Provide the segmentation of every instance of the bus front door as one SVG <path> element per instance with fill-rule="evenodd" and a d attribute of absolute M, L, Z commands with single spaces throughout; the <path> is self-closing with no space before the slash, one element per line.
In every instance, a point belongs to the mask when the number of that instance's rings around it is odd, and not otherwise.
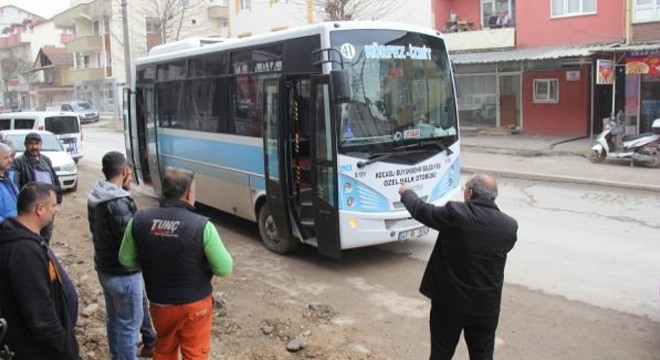
<path fill-rule="evenodd" d="M 290 212 L 285 155 L 286 144 L 285 143 L 287 127 L 282 114 L 280 91 L 281 87 L 279 79 L 265 79 L 263 85 L 264 106 L 263 110 L 264 132 L 263 136 L 264 146 L 264 160 L 265 182 L 267 201 L 267 206 L 263 206 L 258 215 L 261 237 L 266 247 L 271 251 L 282 254 L 292 252 L 296 247 L 299 241 L 292 237 Z"/>
<path fill-rule="evenodd" d="M 318 250 L 320 254 L 333 258 L 341 258 L 341 243 L 339 235 L 339 229 L 336 160 L 336 138 L 332 118 L 332 103 L 329 84 L 326 77 L 312 77 L 312 94 L 311 98 L 312 104 L 313 128 L 312 161 L 314 165 L 312 169 L 313 208 Z"/>
<path fill-rule="evenodd" d="M 148 173 L 151 184 L 157 194 L 161 194 L 161 183 L 159 161 L 157 135 L 155 100 L 154 95 L 154 86 L 144 86 L 142 89 L 142 98 L 144 102 L 143 105 L 145 110 L 143 114 L 144 118 L 144 126 L 142 130 L 147 135 L 143 138 L 146 139 L 144 154 L 141 148 L 141 153 L 146 155 L 145 164 L 147 165 L 144 174 Z"/>

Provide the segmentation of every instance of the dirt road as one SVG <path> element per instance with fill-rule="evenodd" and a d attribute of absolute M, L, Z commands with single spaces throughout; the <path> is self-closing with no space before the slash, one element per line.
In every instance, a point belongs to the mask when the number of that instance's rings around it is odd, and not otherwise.
<path fill-rule="evenodd" d="M 222 304 L 214 321 L 212 359 L 428 359 L 428 301 L 418 293 L 417 289 L 425 264 L 420 261 L 374 248 L 360 249 L 346 252 L 342 262 L 319 257 L 313 249 L 305 247 L 294 256 L 282 257 L 269 252 L 261 245 L 255 224 L 216 212 L 210 212 L 227 247 L 234 257 L 236 270 L 230 278 L 214 280 L 215 296 Z M 496 347 L 496 358 L 510 359 L 658 359 L 660 355 L 660 324 L 646 319 L 573 301 L 516 286 L 505 286 L 502 314 Z M 109 359 L 105 334 L 103 298 L 93 266 L 93 249 L 87 221 L 86 195 L 100 172 L 92 162 L 80 161 L 80 183 L 78 192 L 66 194 L 55 225 L 53 247 L 63 260 L 78 288 L 81 306 L 78 333 L 84 359 Z M 143 208 L 155 205 L 154 199 L 135 191 L 137 206 Z M 459 344 L 456 359 L 467 359 L 465 344 Z M 296 352 L 287 351 L 287 346 L 301 349 Z"/>

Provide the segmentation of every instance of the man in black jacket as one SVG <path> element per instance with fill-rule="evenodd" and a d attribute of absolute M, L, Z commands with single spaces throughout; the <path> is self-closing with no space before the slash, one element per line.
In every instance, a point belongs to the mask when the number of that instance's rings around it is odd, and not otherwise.
<path fill-rule="evenodd" d="M 179 351 L 184 359 L 209 359 L 213 318 L 212 276 L 229 276 L 233 268 L 233 260 L 225 248 L 215 226 L 208 218 L 194 213 L 195 193 L 194 173 L 190 170 L 167 167 L 162 180 L 162 199 L 159 207 L 138 211 L 131 223 L 127 226 L 119 253 L 120 263 L 129 267 L 142 269 L 147 293 L 150 301 L 150 309 L 157 335 L 154 359 L 179 359 Z"/>
<path fill-rule="evenodd" d="M 19 189 L 28 183 L 35 181 L 53 185 L 57 196 L 57 203 L 61 205 L 62 199 L 62 191 L 58 176 L 53 168 L 51 161 L 47 156 L 41 154 L 42 144 L 41 136 L 35 132 L 31 132 L 26 135 L 24 144 L 26 149 L 23 155 L 16 158 L 13 163 L 11 169 L 14 173 L 16 183 Z M 53 223 L 43 229 L 41 235 L 49 244 L 52 233 Z"/>
<path fill-rule="evenodd" d="M 79 352 L 74 330 L 78 313 L 78 300 L 75 287 L 53 252 L 39 234 L 42 229 L 50 224 L 58 210 L 55 191 L 52 185 L 34 182 L 28 184 L 20 191 L 17 202 L 18 215 L 14 218 L 9 218 L 0 225 L 0 299 L 3 317 L 7 320 L 8 329 L 4 343 L 15 353 L 14 360 L 41 360 L 78 360 Z"/>
<path fill-rule="evenodd" d="M 136 206 L 129 192 L 132 180 L 131 170 L 123 153 L 112 151 L 102 157 L 102 170 L 105 178 L 98 181 L 88 195 L 88 218 L 95 251 L 94 259 L 96 271 L 103 290 L 106 306 L 106 326 L 112 359 L 136 359 L 136 350 L 138 330 L 142 331 L 143 345 L 141 356 L 150 354 L 155 342 L 156 335 L 148 311 L 148 303 L 144 294 L 142 277 L 139 270 L 125 268 L 119 263 L 118 254 L 125 229 L 137 210 Z"/>
<path fill-rule="evenodd" d="M 464 202 L 449 202 L 444 206 L 435 206 L 424 202 L 415 194 L 410 184 L 401 184 L 399 191 L 402 202 L 414 218 L 424 224 L 440 231 L 422 280 L 420 292 L 432 300 L 430 319 L 431 345 L 431 359 L 451 359 L 460 336 L 463 331 L 471 360 L 493 358 L 495 335 L 499 317 L 505 265 L 508 253 L 516 243 L 518 225 L 514 219 L 500 211 L 494 202 L 497 195 L 497 184 L 492 177 L 478 174 L 470 177 L 464 187 Z"/>

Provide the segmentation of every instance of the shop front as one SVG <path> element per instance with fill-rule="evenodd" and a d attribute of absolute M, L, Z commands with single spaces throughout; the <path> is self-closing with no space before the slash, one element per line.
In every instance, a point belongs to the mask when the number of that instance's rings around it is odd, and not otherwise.
<path fill-rule="evenodd" d="M 660 119 L 660 48 L 655 50 L 635 51 L 627 52 L 625 56 L 626 87 L 625 91 L 626 115 L 629 124 L 635 125 L 637 133 L 650 132 L 652 123 L 656 119 Z"/>
<path fill-rule="evenodd" d="M 458 106 L 463 128 L 495 128 L 520 129 L 522 125 L 521 82 L 522 67 L 520 63 L 502 63 L 493 65 L 463 66 L 458 66 L 457 83 Z"/>
<path fill-rule="evenodd" d="M 591 50 L 579 47 L 564 47 L 560 48 L 546 48 L 520 49 L 479 53 L 459 53 L 450 55 L 456 67 L 456 84 L 461 128 L 465 130 L 469 129 L 484 130 L 490 128 L 500 132 L 518 132 L 540 135 L 553 135 L 584 136 L 588 134 L 590 89 Z"/>

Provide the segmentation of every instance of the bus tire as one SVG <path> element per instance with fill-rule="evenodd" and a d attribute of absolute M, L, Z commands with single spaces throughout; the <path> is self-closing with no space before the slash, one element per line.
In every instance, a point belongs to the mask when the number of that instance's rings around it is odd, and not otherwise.
<path fill-rule="evenodd" d="M 259 211 L 258 223 L 260 235 L 265 246 L 269 250 L 278 254 L 287 254 L 296 250 L 299 244 L 298 239 L 290 238 L 286 239 L 281 236 L 276 226 L 268 205 L 264 203 L 261 207 Z"/>

